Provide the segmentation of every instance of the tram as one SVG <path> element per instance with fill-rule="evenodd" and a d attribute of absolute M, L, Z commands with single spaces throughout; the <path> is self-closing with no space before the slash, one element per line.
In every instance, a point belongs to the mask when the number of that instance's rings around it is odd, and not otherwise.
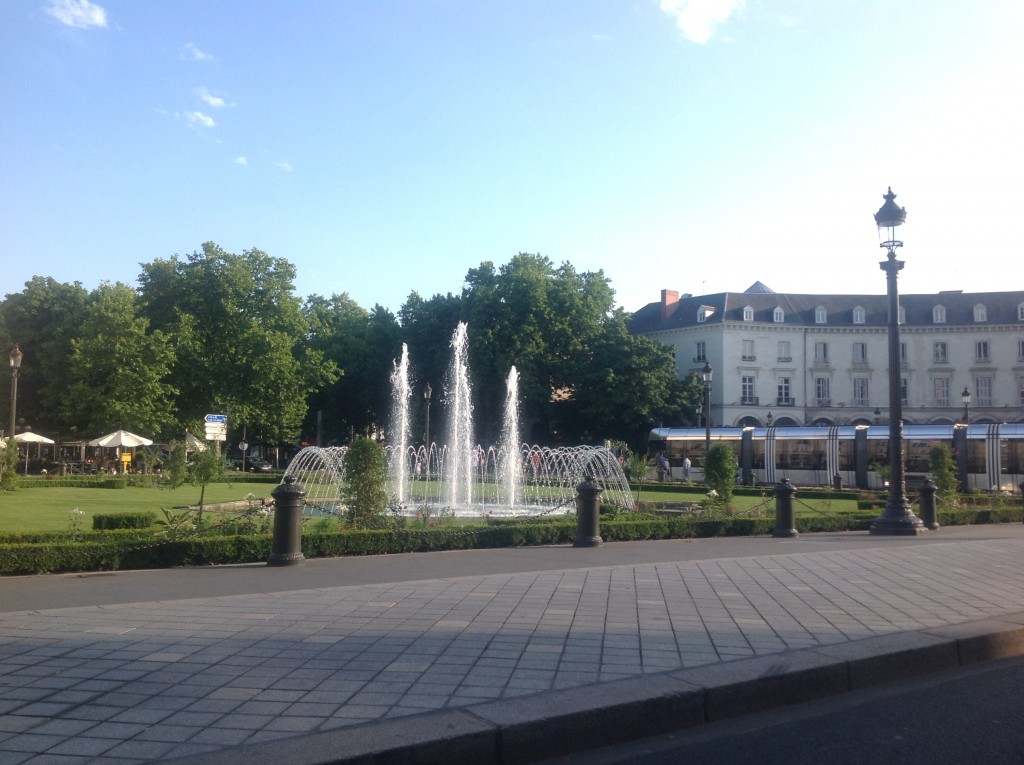
<path fill-rule="evenodd" d="M 731 445 L 739 465 L 738 479 L 743 485 L 774 484 L 785 477 L 798 486 L 836 485 L 838 479 L 843 485 L 866 489 L 882 489 L 885 485 L 881 473 L 889 464 L 889 427 L 885 425 L 849 425 L 845 426 L 711 428 L 711 443 L 723 442 Z M 929 476 L 928 457 L 933 445 L 944 443 L 951 447 L 963 490 L 1015 492 L 1024 480 L 1024 423 L 979 423 L 967 425 L 940 424 L 928 425 L 906 424 L 903 428 L 905 476 L 910 488 Z M 656 428 L 649 433 L 649 450 L 652 455 L 664 453 L 668 459 L 673 479 L 683 480 L 683 460 L 688 457 L 691 463 L 690 478 L 702 479 L 707 434 L 704 428 Z"/>

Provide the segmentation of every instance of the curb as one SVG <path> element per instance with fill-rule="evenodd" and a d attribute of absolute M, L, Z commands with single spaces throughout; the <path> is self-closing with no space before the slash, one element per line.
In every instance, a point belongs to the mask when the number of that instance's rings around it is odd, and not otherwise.
<path fill-rule="evenodd" d="M 748 714 L 804 702 L 983 662 L 1024 655 L 1024 616 L 1023 612 L 975 621 L 685 669 L 400 718 L 167 760 L 182 765 L 249 765 L 253 762 L 280 761 L 295 765 L 520 765 L 552 757 L 606 746 Z"/>

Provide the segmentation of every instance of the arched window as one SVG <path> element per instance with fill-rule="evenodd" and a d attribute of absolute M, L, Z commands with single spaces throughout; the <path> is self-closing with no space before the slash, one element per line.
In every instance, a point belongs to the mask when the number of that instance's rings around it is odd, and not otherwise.
<path fill-rule="evenodd" d="M 780 307 L 775 307 L 773 314 L 773 322 L 778 323 L 784 323 L 785 319 L 785 314 L 784 310 Z"/>
<path fill-rule="evenodd" d="M 855 306 L 853 310 L 853 324 L 865 324 L 866 318 L 866 314 L 865 309 L 861 306 Z"/>
<path fill-rule="evenodd" d="M 815 324 L 823 324 L 827 323 L 827 311 L 825 307 L 820 305 L 815 308 Z"/>
<path fill-rule="evenodd" d="M 987 310 L 985 304 L 978 304 L 974 306 L 974 320 L 976 323 L 981 322 L 987 322 Z"/>
<path fill-rule="evenodd" d="M 933 323 L 940 324 L 946 322 L 946 308 L 942 305 L 936 305 L 933 309 Z"/>

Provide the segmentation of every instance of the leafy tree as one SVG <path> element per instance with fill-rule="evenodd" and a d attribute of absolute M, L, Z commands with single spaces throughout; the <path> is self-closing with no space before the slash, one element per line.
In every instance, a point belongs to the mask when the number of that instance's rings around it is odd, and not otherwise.
<path fill-rule="evenodd" d="M 369 312 L 361 308 L 344 293 L 327 299 L 315 295 L 307 299 L 304 309 L 310 327 L 309 346 L 344 371 L 338 379 L 314 392 L 310 399 L 310 411 L 304 429 L 306 433 L 315 432 L 318 413 L 322 413 L 325 442 L 348 440 L 349 431 L 364 432 L 373 424 L 386 422 L 391 402 L 389 379 L 393 360 L 401 355 L 400 329 L 395 316 L 379 305 Z"/>
<path fill-rule="evenodd" d="M 23 292 L 7 295 L 0 307 L 8 341 L 4 346 L 4 354 L 17 342 L 26 356 L 19 374 L 21 380 L 18 393 L 18 420 L 23 419 L 38 431 L 57 431 L 76 427 L 84 431 L 87 424 L 61 418 L 62 403 L 68 399 L 71 382 L 67 374 L 72 339 L 79 336 L 88 301 L 88 291 L 79 283 L 61 283 L 49 277 L 36 276 L 26 283 Z M 9 409 L 5 408 L 7 422 Z"/>
<path fill-rule="evenodd" d="M 309 325 L 299 300 L 294 294 L 295 268 L 287 261 L 254 249 L 236 255 L 225 251 L 212 242 L 205 243 L 200 253 L 145 263 L 140 278 L 143 312 L 155 329 L 175 334 L 177 354 L 171 378 L 177 390 L 176 405 L 179 427 L 196 426 L 205 412 L 225 412 L 235 426 L 245 424 L 251 437 L 274 443 L 295 440 L 307 411 L 307 395 L 337 378 L 337 367 L 305 343 Z"/>
<path fill-rule="evenodd" d="M 165 488 L 174 489 L 183 485 L 188 479 L 187 456 L 187 451 L 185 442 L 179 440 L 172 443 L 171 450 L 164 473 L 165 479 L 163 484 Z"/>
<path fill-rule="evenodd" d="M 205 491 L 207 484 L 224 480 L 225 469 L 224 462 L 217 449 L 209 448 L 195 453 L 191 466 L 188 471 L 188 480 L 191 485 L 200 487 L 200 495 L 198 503 L 198 523 L 201 527 L 204 503 Z"/>
<path fill-rule="evenodd" d="M 349 521 L 355 527 L 371 527 L 378 526 L 387 508 L 389 499 L 386 488 L 387 476 L 387 461 L 384 449 L 373 439 L 360 436 L 351 443 L 345 454 L 344 461 L 346 490 L 345 495 Z"/>
<path fill-rule="evenodd" d="M 705 475 L 705 485 L 717 494 L 717 501 L 727 508 L 732 498 L 735 483 L 738 464 L 736 456 L 732 448 L 726 443 L 719 442 L 711 446 L 706 456 Z"/>
<path fill-rule="evenodd" d="M 951 448 L 948 444 L 936 444 L 929 450 L 929 469 L 937 488 L 936 493 L 941 500 L 948 502 L 954 501 L 957 495 L 958 481 L 957 473 Z"/>
<path fill-rule="evenodd" d="M 136 292 L 128 285 L 104 283 L 92 293 L 78 337 L 71 339 L 71 353 L 65 375 L 70 381 L 68 396 L 61 409 L 65 419 L 93 432 L 119 428 L 151 435 L 161 434 L 173 421 L 172 404 L 175 391 L 166 381 L 175 355 L 169 339 L 160 331 L 148 333 L 148 320 L 137 315 Z"/>
<path fill-rule="evenodd" d="M 0 491 L 12 491 L 18 487 L 19 479 L 16 469 L 19 457 L 19 451 L 18 444 L 10 437 L 0 453 Z"/>

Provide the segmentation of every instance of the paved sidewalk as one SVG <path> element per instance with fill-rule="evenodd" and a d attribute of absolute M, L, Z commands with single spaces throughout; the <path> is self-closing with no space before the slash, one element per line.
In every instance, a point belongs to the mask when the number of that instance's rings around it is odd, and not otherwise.
<path fill-rule="evenodd" d="M 1024 652 L 1024 529 L 997 537 L 935 541 L 881 540 L 877 547 L 806 552 L 772 543 L 770 555 L 467 576 L 195 599 L 185 592 L 158 601 L 0 613 L 0 763 L 123 763 L 185 758 L 197 763 L 264 762 L 272 757 L 287 762 L 527 762 L 585 746 L 606 743 L 980 660 Z"/>

